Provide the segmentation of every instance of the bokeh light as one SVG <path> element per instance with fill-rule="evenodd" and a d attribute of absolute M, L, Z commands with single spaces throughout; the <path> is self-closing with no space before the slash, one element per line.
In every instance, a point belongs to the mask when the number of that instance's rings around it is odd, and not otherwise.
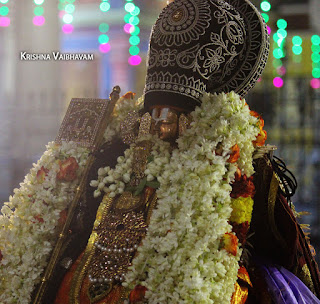
<path fill-rule="evenodd" d="M 35 16 L 33 19 L 33 24 L 37 26 L 42 26 L 45 22 L 45 18 L 42 16 Z"/>
<path fill-rule="evenodd" d="M 312 72 L 312 76 L 315 78 L 320 78 L 320 69 L 318 68 L 314 68 Z"/>
<path fill-rule="evenodd" d="M 0 27 L 8 27 L 10 24 L 10 18 L 8 17 L 0 17 Z"/>
<path fill-rule="evenodd" d="M 292 42 L 294 45 L 298 45 L 298 46 L 302 44 L 302 42 L 303 42 L 301 37 L 299 36 L 295 36 L 292 38 Z"/>
<path fill-rule="evenodd" d="M 106 23 L 101 23 L 99 26 L 99 31 L 103 33 L 105 33 L 109 31 L 109 25 Z"/>
<path fill-rule="evenodd" d="M 287 31 L 284 29 L 279 29 L 277 32 L 279 37 L 282 38 L 286 38 L 287 36 Z"/>
<path fill-rule="evenodd" d="M 9 0 L 0 0 L 0 3 L 4 4 L 8 3 Z"/>
<path fill-rule="evenodd" d="M 266 12 L 270 11 L 271 7 L 271 5 L 268 1 L 264 1 L 262 2 L 261 2 L 260 6 L 263 11 Z"/>
<path fill-rule="evenodd" d="M 63 22 L 69 24 L 73 22 L 73 15 L 69 14 L 65 14 L 63 17 Z"/>
<path fill-rule="evenodd" d="M 5 6 L 4 6 L 0 8 L 0 14 L 1 16 L 5 16 L 8 15 L 9 11 L 9 8 Z"/>
<path fill-rule="evenodd" d="M 100 5 L 100 10 L 104 12 L 106 12 L 110 10 L 110 4 L 107 2 L 102 2 Z"/>
<path fill-rule="evenodd" d="M 104 43 L 106 44 L 100 44 L 99 48 L 100 52 L 105 53 L 109 52 L 111 48 L 110 44 L 108 43 Z"/>
<path fill-rule="evenodd" d="M 73 32 L 74 28 L 72 24 L 64 24 L 62 27 L 62 31 L 67 34 L 69 34 Z"/>
<path fill-rule="evenodd" d="M 310 84 L 310 86 L 314 89 L 319 89 L 320 87 L 320 79 L 316 78 L 312 78 L 314 79 L 311 79 Z"/>
<path fill-rule="evenodd" d="M 269 35 L 271 35 L 271 31 L 272 32 L 270 27 L 267 25 L 267 31 Z"/>
<path fill-rule="evenodd" d="M 109 42 L 109 38 L 108 35 L 104 34 L 101 34 L 98 39 L 99 43 L 101 44 L 105 44 Z"/>
<path fill-rule="evenodd" d="M 277 25 L 279 29 L 286 29 L 287 25 L 287 21 L 283 19 L 279 19 L 277 22 Z"/>
<path fill-rule="evenodd" d="M 265 13 L 261 13 L 262 17 L 263 17 L 265 22 L 267 23 L 268 22 L 270 18 L 268 14 Z"/>
<path fill-rule="evenodd" d="M 72 4 L 67 4 L 64 9 L 66 13 L 71 14 L 75 11 L 75 6 Z"/>
<path fill-rule="evenodd" d="M 140 50 L 138 46 L 131 46 L 129 50 L 130 55 L 134 55 L 132 56 L 137 55 L 138 55 L 140 51 Z"/>
<path fill-rule="evenodd" d="M 34 0 L 34 3 L 37 5 L 42 5 L 44 2 L 44 0 Z"/>
<path fill-rule="evenodd" d="M 124 8 L 126 9 L 124 10 L 130 13 L 134 11 L 135 7 L 136 6 L 132 3 L 126 3 Z"/>
<path fill-rule="evenodd" d="M 34 8 L 34 13 L 36 16 L 40 16 L 43 15 L 44 11 L 43 7 L 38 6 Z"/>
<path fill-rule="evenodd" d="M 134 26 L 128 23 L 127 22 L 124 26 L 124 31 L 129 34 L 130 34 L 132 30 L 134 27 Z"/>
<path fill-rule="evenodd" d="M 318 35 L 313 35 L 311 38 L 311 40 L 312 44 L 317 45 L 319 45 L 320 43 L 320 36 Z"/>
<path fill-rule="evenodd" d="M 140 42 L 140 38 L 137 36 L 131 36 L 129 39 L 130 44 L 133 45 L 138 45 Z"/>
<path fill-rule="evenodd" d="M 280 58 L 284 57 L 284 51 L 280 48 L 276 48 L 275 50 L 274 48 L 273 55 L 276 59 L 280 59 Z"/>
<path fill-rule="evenodd" d="M 281 88 L 283 86 L 284 82 L 282 78 L 280 77 L 276 77 L 273 79 L 273 83 L 276 88 Z"/>
<path fill-rule="evenodd" d="M 129 64 L 135 66 L 135 65 L 139 65 L 140 64 L 142 60 L 140 56 L 138 55 L 134 55 L 136 56 L 130 56 L 128 60 Z"/>
<path fill-rule="evenodd" d="M 300 55 L 301 54 L 303 50 L 301 46 L 299 45 L 294 45 L 292 48 L 293 53 L 296 55 Z"/>

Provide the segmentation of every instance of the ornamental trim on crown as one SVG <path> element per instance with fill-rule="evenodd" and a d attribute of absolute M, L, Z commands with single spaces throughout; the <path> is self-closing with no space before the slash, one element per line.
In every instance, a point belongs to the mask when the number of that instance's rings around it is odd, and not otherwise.
<path fill-rule="evenodd" d="M 145 94 L 149 92 L 149 91 L 174 92 L 190 97 L 194 99 L 199 103 L 201 102 L 199 100 L 206 91 L 206 87 L 205 83 L 198 79 L 196 81 L 194 77 L 188 77 L 184 75 L 179 75 L 178 73 L 172 74 L 168 72 L 163 73 L 162 71 L 160 72 L 156 72 L 149 74 L 147 78 L 145 90 Z"/>

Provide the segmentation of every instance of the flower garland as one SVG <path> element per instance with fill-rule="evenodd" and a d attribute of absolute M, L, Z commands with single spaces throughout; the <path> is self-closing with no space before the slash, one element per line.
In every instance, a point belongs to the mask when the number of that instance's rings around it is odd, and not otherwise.
<path fill-rule="evenodd" d="M 254 149 L 253 143 L 260 131 L 258 120 L 252 116 L 246 103 L 236 93 L 222 94 L 216 95 L 206 94 L 202 101 L 202 106 L 192 113 L 193 122 L 190 127 L 178 140 L 178 149 L 168 156 L 168 144 L 151 136 L 140 139 L 152 141 L 151 160 L 147 165 L 145 173 L 147 182 L 158 182 L 160 187 L 157 191 L 158 204 L 152 215 L 147 236 L 139 248 L 137 257 L 133 260 L 133 264 L 124 284 L 132 288 L 147 290 L 145 296 L 149 303 L 226 303 L 230 301 L 236 279 L 241 251 L 236 236 L 231 232 L 232 228 L 228 221 L 232 215 L 231 184 L 237 171 L 244 175 L 249 176 L 253 175 L 252 156 Z M 130 180 L 132 171 L 132 157 L 135 145 L 132 145 L 125 153 L 124 157 L 119 157 L 116 169 L 102 168 L 98 171 L 98 180 L 90 182 L 92 186 L 97 188 L 95 196 L 107 193 L 112 197 L 123 192 Z"/>
<path fill-rule="evenodd" d="M 14 190 L 14 195 L 10 197 L 9 202 L 5 203 L 1 210 L 0 223 L 0 302 L 7 304 L 13 303 L 26 304 L 30 302 L 32 290 L 39 281 L 54 243 L 57 237 L 57 227 L 63 225 L 63 218 L 66 214 L 66 209 L 74 197 L 76 188 L 89 155 L 89 151 L 71 142 L 58 145 L 52 142 L 47 145 L 47 149 L 25 178 L 24 182 L 20 184 L 20 188 Z"/>

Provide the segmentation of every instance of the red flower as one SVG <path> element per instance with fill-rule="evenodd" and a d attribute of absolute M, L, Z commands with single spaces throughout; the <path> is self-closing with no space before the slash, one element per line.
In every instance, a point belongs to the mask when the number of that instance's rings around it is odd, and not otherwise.
<path fill-rule="evenodd" d="M 232 191 L 230 195 L 231 197 L 235 199 L 239 197 L 253 197 L 255 193 L 255 187 L 253 181 L 253 175 L 249 178 L 245 175 L 239 177 L 239 175 L 237 171 L 235 177 L 235 181 L 232 185 Z"/>
<path fill-rule="evenodd" d="M 59 162 L 60 168 L 60 169 L 57 175 L 57 179 L 60 180 L 69 181 L 73 181 L 77 177 L 76 173 L 79 166 L 75 158 L 73 157 L 69 157 L 68 159 Z"/>
<path fill-rule="evenodd" d="M 147 289 L 146 287 L 139 285 L 137 285 L 131 292 L 129 297 L 130 303 L 136 303 L 143 300 L 145 295 L 145 293 Z"/>
<path fill-rule="evenodd" d="M 43 218 L 39 215 L 35 215 L 37 216 L 34 216 L 34 219 L 37 221 L 31 221 L 34 223 L 38 222 L 39 223 L 43 223 L 44 222 Z"/>
<path fill-rule="evenodd" d="M 38 170 L 36 177 L 37 180 L 40 184 L 44 182 L 45 178 L 47 175 L 49 171 L 49 170 L 45 168 L 42 166 L 40 170 Z"/>
<path fill-rule="evenodd" d="M 231 223 L 232 227 L 232 233 L 233 231 L 236 235 L 238 239 L 242 245 L 243 246 L 246 242 L 246 237 L 250 226 L 248 221 L 245 222 L 240 224 L 238 224 L 233 222 Z"/>
<path fill-rule="evenodd" d="M 231 153 L 229 158 L 228 161 L 230 163 L 235 163 L 238 159 L 240 156 L 240 150 L 237 144 L 235 144 L 231 149 Z"/>
<path fill-rule="evenodd" d="M 226 251 L 235 256 L 236 256 L 237 252 L 238 244 L 238 239 L 234 234 L 230 233 L 225 233 L 223 237 L 223 247 Z"/>

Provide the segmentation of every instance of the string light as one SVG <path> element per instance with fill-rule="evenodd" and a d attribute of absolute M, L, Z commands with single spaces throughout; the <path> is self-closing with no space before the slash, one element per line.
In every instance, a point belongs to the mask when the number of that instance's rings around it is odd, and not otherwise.
<path fill-rule="evenodd" d="M 138 45 L 140 44 L 140 39 L 138 35 L 140 34 L 140 30 L 139 26 L 140 20 L 138 16 L 139 16 L 140 12 L 140 8 L 136 5 L 134 4 L 132 0 L 126 0 L 126 4 L 125 4 L 124 8 L 127 13 L 124 18 L 125 23 L 124 27 L 124 31 L 128 34 L 130 34 L 129 42 L 131 45 L 129 49 L 129 54 L 131 55 L 128 60 L 129 65 L 138 65 L 140 64 L 142 60 L 140 56 L 139 57 L 140 50 Z"/>
<path fill-rule="evenodd" d="M 73 32 L 74 28 L 73 24 L 72 24 L 74 19 L 73 15 L 75 11 L 75 3 L 74 5 L 75 0 L 59 0 L 59 2 L 58 7 L 60 11 L 59 16 L 62 20 L 63 21 L 62 30 L 65 34 L 70 34 Z"/>
<path fill-rule="evenodd" d="M 7 6 L 9 1 L 10 0 L 0 0 L 0 27 L 8 27 L 10 24 L 10 17 L 8 17 L 9 11 L 9 7 Z"/>
<path fill-rule="evenodd" d="M 111 46 L 109 42 L 110 39 L 109 38 L 108 34 L 107 34 L 109 30 L 109 26 L 107 23 L 103 22 L 104 23 L 100 23 L 99 28 L 100 35 L 99 35 L 98 39 L 100 46 L 99 44 L 99 49 L 101 53 L 107 53 L 111 50 Z M 109 11 L 111 7 L 110 2 L 109 4 L 108 0 L 102 0 L 99 7 L 102 12 L 105 13 Z"/>
<path fill-rule="evenodd" d="M 44 4 L 44 0 L 34 0 L 34 4 L 37 5 L 34 7 L 34 11 L 33 24 L 37 26 L 41 26 L 44 25 L 45 21 L 45 17 L 43 16 L 44 12 L 44 9 L 42 5 Z"/>
<path fill-rule="evenodd" d="M 319 54 L 320 46 L 320 36 L 316 35 L 314 35 L 311 37 L 312 49 L 312 53 L 311 57 L 312 63 L 312 76 L 316 79 L 320 78 L 320 52 Z M 315 81 L 314 82 L 315 84 Z"/>

